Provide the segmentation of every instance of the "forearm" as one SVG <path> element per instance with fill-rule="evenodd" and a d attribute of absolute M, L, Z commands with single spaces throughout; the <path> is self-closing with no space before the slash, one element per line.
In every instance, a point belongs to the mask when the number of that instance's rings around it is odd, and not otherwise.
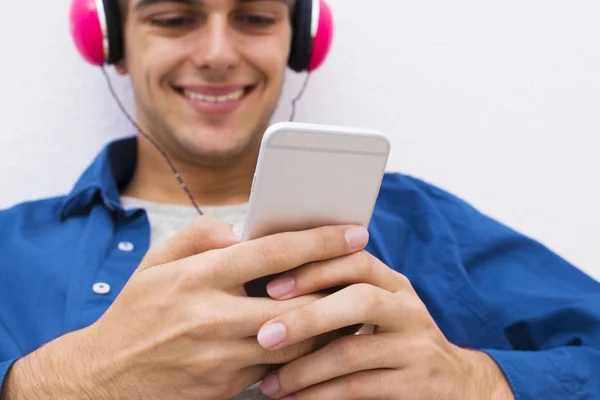
<path fill-rule="evenodd" d="M 103 393 L 96 388 L 91 380 L 92 376 L 88 374 L 89 366 L 84 365 L 86 357 L 86 351 L 79 341 L 75 340 L 76 333 L 71 336 L 61 338 L 14 362 L 8 370 L 0 391 L 0 400 L 67 400 L 104 399 Z"/>
<path fill-rule="evenodd" d="M 76 391 L 72 386 L 73 382 L 66 381 L 67 377 L 61 375 L 56 369 L 45 367 L 39 364 L 39 360 L 36 353 L 15 362 L 6 376 L 3 389 L 0 393 L 0 400 L 30 400 L 57 399 L 74 400 Z"/>

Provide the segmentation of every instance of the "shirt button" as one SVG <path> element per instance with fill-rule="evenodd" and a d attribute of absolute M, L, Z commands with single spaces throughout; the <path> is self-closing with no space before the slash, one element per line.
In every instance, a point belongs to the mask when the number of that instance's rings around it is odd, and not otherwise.
<path fill-rule="evenodd" d="M 93 284 L 93 289 L 94 293 L 102 295 L 108 294 L 109 293 L 111 288 L 109 287 L 111 286 L 106 283 L 100 282 Z"/>
<path fill-rule="evenodd" d="M 134 250 L 134 246 L 131 242 L 125 241 L 118 243 L 118 247 L 120 251 L 129 252 L 133 251 Z"/>

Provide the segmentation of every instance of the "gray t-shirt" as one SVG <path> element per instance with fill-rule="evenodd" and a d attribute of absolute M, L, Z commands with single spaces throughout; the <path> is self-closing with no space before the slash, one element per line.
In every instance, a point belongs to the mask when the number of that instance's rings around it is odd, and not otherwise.
<path fill-rule="evenodd" d="M 187 226 L 192 220 L 198 217 L 198 213 L 195 208 L 191 206 L 173 205 L 151 202 L 128 197 L 121 197 L 122 206 L 126 209 L 144 209 L 148 216 L 151 228 L 151 247 L 162 243 L 170 238 Z M 231 224 L 241 226 L 243 225 L 245 216 L 247 209 L 247 204 L 241 204 L 237 205 L 216 207 L 202 207 L 201 210 L 205 215 L 211 216 Z"/>
<path fill-rule="evenodd" d="M 164 242 L 188 225 L 198 214 L 194 207 L 190 206 L 170 205 L 139 200 L 131 197 L 121 197 L 122 206 L 126 209 L 144 209 L 147 213 L 151 229 L 151 247 Z M 201 208 L 203 213 L 214 217 L 237 226 L 242 226 L 247 209 L 247 204 L 217 207 L 205 207 Z M 233 400 L 269 400 L 270 398 L 263 395 L 258 388 L 260 383 L 256 383 Z"/>

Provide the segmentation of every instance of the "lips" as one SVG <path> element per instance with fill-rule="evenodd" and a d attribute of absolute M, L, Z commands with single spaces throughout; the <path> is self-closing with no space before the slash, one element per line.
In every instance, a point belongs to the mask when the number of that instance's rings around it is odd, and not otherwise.
<path fill-rule="evenodd" d="M 182 96 L 189 105 L 197 112 L 203 114 L 226 114 L 231 113 L 240 107 L 247 96 L 255 89 L 255 85 L 239 85 L 217 86 L 194 86 L 190 85 L 186 86 L 175 87 L 175 91 Z"/>
<path fill-rule="evenodd" d="M 244 94 L 244 88 L 236 91 L 227 93 L 227 94 L 217 96 L 189 90 L 183 90 L 183 95 L 188 98 L 192 100 L 199 101 L 203 101 L 213 103 L 222 103 L 239 100 Z"/>

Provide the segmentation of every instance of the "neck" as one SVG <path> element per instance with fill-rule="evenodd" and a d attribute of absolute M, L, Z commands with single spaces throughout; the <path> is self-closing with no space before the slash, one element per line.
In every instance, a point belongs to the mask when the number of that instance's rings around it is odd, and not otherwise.
<path fill-rule="evenodd" d="M 215 166 L 207 166 L 192 162 L 168 155 L 199 207 L 216 206 L 239 204 L 248 202 L 257 159 L 255 152 L 249 152 L 231 164 Z M 137 163 L 132 179 L 124 190 L 123 195 L 149 201 L 168 204 L 191 205 L 190 199 L 181 186 L 161 154 L 144 138 L 140 136 L 138 140 Z"/>

